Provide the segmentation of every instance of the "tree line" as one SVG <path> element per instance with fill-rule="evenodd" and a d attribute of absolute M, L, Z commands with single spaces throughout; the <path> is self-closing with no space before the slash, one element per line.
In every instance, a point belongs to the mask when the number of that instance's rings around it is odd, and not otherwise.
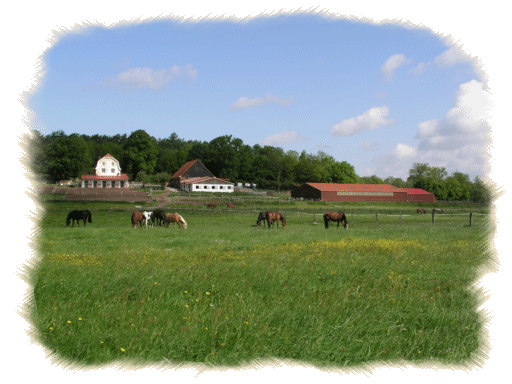
<path fill-rule="evenodd" d="M 409 177 L 405 181 L 399 178 L 389 177 L 383 180 L 376 176 L 360 177 L 356 174 L 352 165 L 345 161 L 338 162 L 331 156 L 322 151 L 312 154 L 290 150 L 286 152 L 279 147 L 244 144 L 242 140 L 231 135 L 220 136 L 210 141 L 185 140 L 172 133 L 168 138 L 158 139 L 139 129 L 129 134 L 104 135 L 66 134 L 62 131 L 57 131 L 44 135 L 34 129 L 31 143 L 32 169 L 40 179 L 50 182 L 80 178 L 84 174 L 94 174 L 97 161 L 107 153 L 119 160 L 122 171 L 131 179 L 149 184 L 153 183 L 162 184 L 170 180 L 172 176 L 186 162 L 198 159 L 217 177 L 229 179 L 233 182 L 255 183 L 259 189 L 290 190 L 292 186 L 308 182 L 331 183 L 388 184 L 401 188 L 420 188 L 433 193 L 440 200 L 470 200 L 482 202 L 490 202 L 490 194 L 482 180 L 478 177 L 471 181 L 468 175 L 456 172 L 449 177 L 443 167 L 431 167 L 427 164 L 415 164 L 409 172 Z"/>

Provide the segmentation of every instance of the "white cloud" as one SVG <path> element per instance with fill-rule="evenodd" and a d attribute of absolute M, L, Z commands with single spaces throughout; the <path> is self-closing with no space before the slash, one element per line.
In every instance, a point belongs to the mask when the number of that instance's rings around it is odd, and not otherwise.
<path fill-rule="evenodd" d="M 390 57 L 383 65 L 380 70 L 383 80 L 388 82 L 393 80 L 393 73 L 400 67 L 412 63 L 413 59 L 407 57 L 403 54 L 397 54 Z"/>
<path fill-rule="evenodd" d="M 433 60 L 426 63 L 424 62 L 419 63 L 417 66 L 409 71 L 409 74 L 415 76 L 419 76 L 423 74 L 428 68 L 434 66 L 437 68 L 450 67 L 454 66 L 458 64 L 464 64 L 466 63 L 473 64 L 473 59 L 464 53 L 458 46 L 454 45 L 445 51 L 441 54 L 435 57 Z"/>
<path fill-rule="evenodd" d="M 374 130 L 383 126 L 393 123 L 393 120 L 385 118 L 389 115 L 389 110 L 387 106 L 373 108 L 365 112 L 361 115 L 357 117 L 345 120 L 331 127 L 330 130 L 332 136 L 350 136 L 366 130 Z"/>
<path fill-rule="evenodd" d="M 275 103 L 281 105 L 289 105 L 294 102 L 294 98 L 292 97 L 286 99 L 282 99 L 275 95 L 269 94 L 264 98 L 256 98 L 250 99 L 246 97 L 241 97 L 233 104 L 229 108 L 231 111 L 236 110 L 264 105 L 270 103 Z"/>
<path fill-rule="evenodd" d="M 287 143 L 297 142 L 302 141 L 306 141 L 310 140 L 310 139 L 295 131 L 285 131 L 266 137 L 261 143 L 262 145 L 275 146 Z"/>
<path fill-rule="evenodd" d="M 473 80 L 467 83 L 460 85 L 455 97 L 453 106 L 442 119 L 433 119 L 420 123 L 415 138 L 419 140 L 419 144 L 415 147 L 404 144 L 398 144 L 390 153 L 375 157 L 372 161 L 376 166 L 378 174 L 382 175 L 406 178 L 413 163 L 428 163 L 432 166 L 441 166 L 446 168 L 449 173 L 456 171 L 468 174 L 472 177 L 485 174 L 486 160 L 488 151 L 490 127 L 487 121 L 489 117 L 490 100 L 488 92 L 484 90 L 483 83 Z"/>
<path fill-rule="evenodd" d="M 367 140 L 362 144 L 360 148 L 366 151 L 369 151 L 374 150 L 379 148 L 379 143 Z"/>
<path fill-rule="evenodd" d="M 431 64 L 431 62 L 427 63 L 421 62 L 416 67 L 412 68 L 409 72 L 410 75 L 417 77 L 423 74 Z"/>
<path fill-rule="evenodd" d="M 124 90 L 137 90 L 148 89 L 156 91 L 159 91 L 170 85 L 171 82 L 178 78 L 183 78 L 193 80 L 197 77 L 197 70 L 194 69 L 192 65 L 180 66 L 175 65 L 170 68 L 157 70 L 147 67 L 142 67 L 132 68 L 125 71 L 112 78 L 109 78 L 102 82 L 99 87 L 109 87 Z"/>

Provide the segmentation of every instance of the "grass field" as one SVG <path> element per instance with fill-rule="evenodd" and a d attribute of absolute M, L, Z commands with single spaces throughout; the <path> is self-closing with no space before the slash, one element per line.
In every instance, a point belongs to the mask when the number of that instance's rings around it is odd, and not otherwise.
<path fill-rule="evenodd" d="M 469 363 L 481 346 L 480 333 L 483 319 L 477 314 L 478 294 L 469 289 L 488 259 L 486 243 L 490 228 L 488 216 L 474 216 L 472 228 L 466 215 L 437 215 L 433 226 L 430 215 L 403 215 L 401 226 L 398 216 L 379 213 L 377 225 L 375 213 L 360 217 L 356 209 L 349 218 L 350 229 L 324 228 L 321 216 L 315 217 L 289 208 L 286 229 L 255 228 L 257 212 L 224 210 L 215 213 L 189 207 L 167 208 L 166 212 L 180 212 L 187 221 L 189 228 L 131 228 L 130 218 L 133 205 L 125 205 L 126 211 L 109 211 L 110 203 L 91 203 L 92 222 L 78 228 L 64 226 L 68 210 L 62 202 L 48 200 L 36 242 L 41 258 L 33 270 L 34 304 L 32 318 L 43 344 L 60 358 L 78 363 L 98 364 L 120 359 L 139 363 L 170 362 L 204 362 L 222 365 L 237 365 L 271 357 L 293 359 L 321 366 L 353 366 L 361 363 L 432 360 L 450 364 Z M 323 212 L 321 206 L 311 205 L 311 212 Z M 84 209 L 79 203 L 70 209 Z"/>

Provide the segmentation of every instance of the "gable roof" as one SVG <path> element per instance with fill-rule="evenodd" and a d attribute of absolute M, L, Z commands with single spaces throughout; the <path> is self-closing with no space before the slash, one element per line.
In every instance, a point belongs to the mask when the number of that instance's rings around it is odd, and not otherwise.
<path fill-rule="evenodd" d="M 185 173 L 194 165 L 197 163 L 201 164 L 209 173 L 213 175 L 200 161 L 201 160 L 196 159 L 185 163 L 171 178 L 175 178 L 180 177 Z"/>
<path fill-rule="evenodd" d="M 234 183 L 229 181 L 229 179 L 204 176 L 206 177 L 200 177 L 188 178 L 183 181 L 183 184 L 189 184 L 200 183 L 204 181 L 211 180 L 218 180 L 223 182 L 227 184 L 234 184 Z"/>

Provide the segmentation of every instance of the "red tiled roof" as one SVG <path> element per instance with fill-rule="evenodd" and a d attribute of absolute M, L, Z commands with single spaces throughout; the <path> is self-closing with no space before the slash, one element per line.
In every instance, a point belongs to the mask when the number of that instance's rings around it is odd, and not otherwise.
<path fill-rule="evenodd" d="M 122 174 L 118 176 L 107 176 L 87 175 L 81 175 L 81 179 L 84 180 L 129 180 L 129 179 L 128 175 L 124 174 Z"/>
<path fill-rule="evenodd" d="M 204 176 L 206 177 L 200 177 L 188 178 L 181 181 L 184 184 L 191 184 L 201 182 L 206 180 L 213 179 L 224 181 L 229 183 L 230 184 L 234 184 L 234 183 L 227 181 L 230 179 L 226 179 L 213 177 Z"/>
<path fill-rule="evenodd" d="M 365 191 L 392 192 L 403 192 L 403 190 L 394 186 L 386 184 L 349 184 L 327 183 L 305 183 L 308 185 L 321 191 L 334 191 L 361 192 Z"/>
<path fill-rule="evenodd" d="M 182 175 L 194 164 L 199 160 L 193 160 L 188 162 L 187 162 L 171 177 L 173 178 L 178 177 Z"/>
<path fill-rule="evenodd" d="M 433 194 L 429 192 L 418 188 L 403 188 L 401 189 L 405 191 L 409 194 Z"/>

